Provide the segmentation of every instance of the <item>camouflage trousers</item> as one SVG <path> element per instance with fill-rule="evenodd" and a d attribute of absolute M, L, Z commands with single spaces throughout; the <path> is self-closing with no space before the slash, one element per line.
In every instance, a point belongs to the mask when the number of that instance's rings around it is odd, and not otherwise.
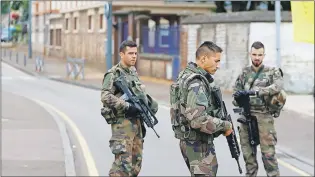
<path fill-rule="evenodd" d="M 142 164 L 142 160 L 143 142 L 141 125 L 134 123 L 130 123 L 130 121 L 125 119 L 124 122 L 116 125 L 112 125 L 112 129 L 113 133 L 112 137 L 110 141 L 110 147 L 112 152 L 115 156 L 115 159 L 109 172 L 109 176 L 137 176 L 140 172 Z"/>
<path fill-rule="evenodd" d="M 212 144 L 205 143 L 198 141 L 192 141 L 180 140 L 180 147 L 182 155 L 189 170 L 190 170 L 191 176 L 216 176 L 217 172 L 218 166 L 215 150 L 214 145 Z"/>
<path fill-rule="evenodd" d="M 260 147 L 262 155 L 262 159 L 267 176 L 279 176 L 280 174 L 275 150 L 275 146 L 277 143 L 277 134 L 275 130 L 274 123 L 274 118 L 268 114 L 255 113 L 251 115 L 258 117 L 257 118 L 259 133 L 260 143 Z M 240 142 L 244 160 L 246 164 L 246 176 L 257 176 L 258 169 L 257 156 L 252 154 L 252 149 L 249 143 L 248 129 L 247 125 L 241 124 L 239 128 Z"/>

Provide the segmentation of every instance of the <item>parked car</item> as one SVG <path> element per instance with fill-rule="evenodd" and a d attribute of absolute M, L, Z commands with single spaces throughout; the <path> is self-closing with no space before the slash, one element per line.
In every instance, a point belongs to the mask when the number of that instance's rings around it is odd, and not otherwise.
<path fill-rule="evenodd" d="M 12 41 L 13 37 L 12 33 L 13 29 L 10 28 L 10 30 L 8 33 L 8 28 L 3 28 L 1 31 L 1 42 L 7 42 Z"/>

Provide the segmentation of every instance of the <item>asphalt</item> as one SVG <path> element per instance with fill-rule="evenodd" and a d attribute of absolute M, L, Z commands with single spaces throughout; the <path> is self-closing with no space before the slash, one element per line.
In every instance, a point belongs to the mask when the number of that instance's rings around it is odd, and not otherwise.
<path fill-rule="evenodd" d="M 36 103 L 24 97 L 4 91 L 2 91 L 1 99 L 2 120 L 2 176 L 16 176 L 20 175 L 27 176 L 48 176 L 46 175 L 56 176 L 75 175 L 75 170 L 73 164 L 74 161 L 71 150 L 70 145 L 67 140 L 67 133 L 57 123 L 53 115 L 47 112 L 47 110 Z M 70 155 L 65 153 L 70 147 Z"/>
<path fill-rule="evenodd" d="M 107 170 L 112 157 L 108 152 L 102 152 L 108 147 L 108 141 L 104 141 L 104 137 L 100 139 L 94 137 L 98 135 L 105 135 L 105 139 L 108 140 L 109 134 L 108 130 L 98 130 L 98 128 L 102 128 L 103 124 L 93 119 L 91 121 L 95 123 L 88 123 L 83 120 L 78 118 L 84 116 L 84 120 L 87 117 L 99 117 L 98 112 L 98 105 L 88 105 L 85 103 L 99 102 L 100 79 L 95 80 L 91 79 L 83 81 L 75 81 L 63 78 L 61 74 L 57 75 L 39 73 L 35 73 L 30 69 L 21 66 L 14 61 L 4 58 L 4 61 L 24 72 L 36 76 L 34 80 L 30 79 L 28 80 L 26 75 L 20 76 L 24 78 L 24 82 L 31 82 L 35 86 L 30 86 L 30 83 L 27 83 L 27 95 L 31 97 L 45 97 L 46 101 L 53 105 L 57 105 L 60 110 L 67 110 L 67 115 L 73 115 L 70 116 L 81 131 L 90 133 L 83 133 L 88 145 L 91 146 L 91 153 L 94 158 L 99 174 L 107 175 L 107 171 L 102 168 L 106 165 Z M 282 162 L 283 175 L 300 175 L 308 173 L 313 174 L 314 168 L 313 158 L 314 156 L 314 117 L 289 110 L 284 110 L 280 118 L 276 119 L 276 125 L 278 132 L 278 155 Z M 160 159 L 154 151 L 159 151 L 155 146 L 164 147 L 161 151 L 165 152 L 169 151 L 174 153 L 169 161 L 164 163 L 163 167 L 171 166 L 175 163 L 182 164 L 182 158 L 176 151 L 178 144 L 174 144 L 174 140 L 168 139 L 162 141 L 155 138 L 153 134 L 149 139 L 149 143 L 145 143 L 145 152 L 149 154 L 144 161 L 145 161 L 142 174 L 149 175 L 153 173 L 148 170 L 155 171 L 160 175 L 165 174 L 157 169 L 164 170 L 157 167 L 158 162 L 152 162 L 146 159 Z M 173 133 L 164 128 L 168 126 L 164 119 L 169 117 L 167 105 L 168 97 L 162 90 L 168 90 L 169 85 L 153 83 L 146 80 L 144 82 L 146 86 L 146 90 L 159 100 L 161 105 L 161 111 L 159 111 L 159 117 L 163 118 L 162 125 L 160 129 L 163 138 L 168 136 Z M 231 114 L 234 121 L 237 116 L 232 111 L 231 98 L 229 94 L 224 94 L 224 99 Z M 187 170 L 180 168 L 183 171 L 176 172 L 168 168 L 169 174 L 178 175 L 187 175 Z M 73 132 L 72 139 L 74 146 L 80 146 L 80 139 Z M 46 80 L 48 79 L 77 85 L 82 87 L 67 86 L 64 84 L 59 84 Z M 75 107 L 85 107 L 90 110 L 90 115 L 83 110 L 79 110 L 74 114 Z M 224 140 L 219 140 L 219 149 L 225 150 Z M 236 164 L 225 160 L 231 157 L 227 157 L 220 161 L 231 166 Z M 65 94 L 67 89 L 75 90 L 73 94 L 69 95 Z M 234 170 L 230 172 L 220 172 L 220 174 L 238 174 Z M 87 126 L 95 128 L 95 133 L 89 131 L 91 130 L 85 130 Z M 86 99 L 85 95 L 93 96 L 93 99 Z M 291 168 L 296 168 L 303 171 L 299 173 Z M 82 160 L 87 160 L 83 151 Z M 165 148 L 165 144 L 169 144 L 169 149 Z M 107 159 L 106 163 L 100 158 Z M 153 166 L 147 164 L 155 165 L 156 169 L 154 170 Z M 6 75 L 5 77 L 9 78 L 12 76 Z M 71 101 L 80 98 L 76 102 Z M 99 143 L 99 147 L 93 147 Z M 100 153 L 106 153 L 105 157 Z M 85 99 L 80 100 L 82 95 Z M 34 66 L 28 66 L 33 69 Z M 86 102 L 81 104 L 77 102 Z M 261 171 L 260 174 L 265 175 Z"/>

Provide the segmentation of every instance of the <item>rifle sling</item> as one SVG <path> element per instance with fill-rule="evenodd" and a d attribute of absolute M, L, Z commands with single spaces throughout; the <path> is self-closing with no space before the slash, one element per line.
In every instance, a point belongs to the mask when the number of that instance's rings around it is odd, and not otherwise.
<path fill-rule="evenodd" d="M 251 82 L 249 90 L 251 89 L 255 81 L 258 77 L 264 68 L 264 65 L 262 65 L 254 77 L 252 82 Z"/>

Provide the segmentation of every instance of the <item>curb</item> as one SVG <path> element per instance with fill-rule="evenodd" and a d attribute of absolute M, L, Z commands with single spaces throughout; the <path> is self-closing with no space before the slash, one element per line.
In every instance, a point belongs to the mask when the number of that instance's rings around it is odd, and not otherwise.
<path fill-rule="evenodd" d="M 56 114 L 42 105 L 40 104 L 36 101 L 30 98 L 27 98 L 28 99 L 34 102 L 40 106 L 48 112 L 53 118 L 58 127 L 61 139 L 64 152 L 65 174 L 67 176 L 76 176 L 76 172 L 74 162 L 74 156 L 72 151 L 72 147 L 70 142 L 70 138 L 66 128 L 65 123 L 56 116 Z M 26 70 L 12 64 L 6 61 L 3 60 L 1 61 L 19 70 L 20 71 L 32 76 L 38 76 L 38 74 Z M 26 98 L 27 97 L 23 96 L 24 97 Z M 49 77 L 44 77 L 47 78 Z"/>
<path fill-rule="evenodd" d="M 3 60 L 1 61 L 20 71 L 32 76 L 38 77 L 42 77 L 52 80 L 60 82 L 69 84 L 78 86 L 91 89 L 96 90 L 101 90 L 101 87 L 98 87 L 91 85 L 84 84 L 78 83 L 77 82 L 63 79 L 55 78 L 51 78 L 46 76 L 42 76 L 38 74 L 31 71 L 29 71 L 13 64 L 7 61 Z"/>
<path fill-rule="evenodd" d="M 29 75 L 36 76 L 37 76 L 39 75 L 35 73 L 21 68 L 22 67 L 19 67 L 9 62 L 2 59 L 1 61 L 4 63 L 5 63 L 11 66 L 12 67 L 14 67 L 16 69 Z"/>
<path fill-rule="evenodd" d="M 48 112 L 53 118 L 56 123 L 59 130 L 60 136 L 61 137 L 64 154 L 65 173 L 65 176 L 76 176 L 75 162 L 71 144 L 70 141 L 70 137 L 67 131 L 67 129 L 64 121 L 63 121 L 51 110 L 42 105 L 36 101 L 34 99 L 34 101 Z"/>
<path fill-rule="evenodd" d="M 64 156 L 65 172 L 65 176 L 76 176 L 76 171 L 74 163 L 75 162 L 71 144 L 70 141 L 70 136 L 68 135 L 65 123 L 57 117 L 56 113 L 55 113 L 44 106 L 37 101 L 33 99 L 20 94 L 14 93 L 15 94 L 28 100 L 36 104 L 40 107 L 44 109 L 52 118 L 55 121 L 56 125 L 58 128 L 61 140 L 63 151 Z"/>
<path fill-rule="evenodd" d="M 83 84 L 73 81 L 62 79 L 56 78 L 52 78 L 46 77 L 44 78 L 48 78 L 48 79 L 64 83 L 72 85 L 74 85 L 86 88 L 95 90 L 100 91 L 101 89 L 101 87 L 97 87 L 92 85 Z"/>

